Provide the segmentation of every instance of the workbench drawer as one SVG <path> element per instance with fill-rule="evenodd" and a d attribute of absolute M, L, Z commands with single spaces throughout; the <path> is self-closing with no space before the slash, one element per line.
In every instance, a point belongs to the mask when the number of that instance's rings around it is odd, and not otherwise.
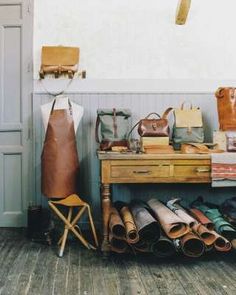
<path fill-rule="evenodd" d="M 187 179 L 190 178 L 210 178 L 211 174 L 211 170 L 209 165 L 182 165 L 175 165 L 174 168 L 174 177 L 183 177 Z"/>
<path fill-rule="evenodd" d="M 151 178 L 168 178 L 170 175 L 170 165 L 151 165 L 145 166 L 145 165 L 125 166 L 120 166 L 116 165 L 118 166 L 111 166 L 111 177 L 114 178 L 130 178 L 134 179 Z"/>

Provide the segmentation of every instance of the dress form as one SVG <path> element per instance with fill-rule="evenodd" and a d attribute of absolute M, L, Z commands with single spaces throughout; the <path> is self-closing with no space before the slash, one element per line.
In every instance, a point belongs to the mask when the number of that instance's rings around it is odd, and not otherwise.
<path fill-rule="evenodd" d="M 74 120 L 74 124 L 75 134 L 77 130 L 80 122 L 83 116 L 84 112 L 84 108 L 81 106 L 75 103 L 71 102 L 73 119 Z M 48 124 L 50 114 L 52 107 L 53 101 L 52 101 L 41 106 L 41 110 L 44 128 L 46 132 Z M 68 101 L 68 97 L 67 97 L 63 95 L 59 95 L 55 97 L 56 101 L 54 107 L 55 111 L 57 109 L 67 109 L 69 108 Z"/>

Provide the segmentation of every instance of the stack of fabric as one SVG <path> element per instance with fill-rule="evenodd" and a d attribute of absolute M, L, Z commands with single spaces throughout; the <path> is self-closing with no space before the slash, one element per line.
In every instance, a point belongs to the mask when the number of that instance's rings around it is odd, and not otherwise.
<path fill-rule="evenodd" d="M 118 253 L 133 252 L 133 253 L 142 252 L 151 252 L 158 257 L 166 257 L 174 254 L 180 252 L 189 257 L 200 257 L 206 252 L 213 250 L 223 252 L 229 252 L 232 248 L 232 244 L 236 245 L 236 232 L 235 228 L 236 222 L 236 198 L 228 199 L 219 209 L 216 205 L 204 202 L 202 198 L 199 198 L 192 203 L 188 209 L 184 208 L 180 203 L 180 199 L 174 199 L 169 201 L 165 204 L 156 199 L 151 199 L 146 203 L 139 200 L 134 200 L 129 204 L 119 201 L 114 203 L 110 213 L 109 226 L 109 238 L 111 250 Z M 227 208 L 232 208 L 233 203 L 234 211 Z"/>
<path fill-rule="evenodd" d="M 211 163 L 212 167 L 211 171 L 212 183 L 212 187 L 229 187 L 236 186 L 236 153 L 220 153 L 218 154 L 212 154 L 211 157 Z"/>

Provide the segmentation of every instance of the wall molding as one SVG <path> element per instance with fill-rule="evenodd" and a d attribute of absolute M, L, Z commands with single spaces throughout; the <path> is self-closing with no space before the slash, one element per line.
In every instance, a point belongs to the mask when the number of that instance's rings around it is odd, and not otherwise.
<path fill-rule="evenodd" d="M 214 94 L 214 93 L 218 87 L 225 87 L 227 86 L 236 87 L 236 80 L 185 80 L 181 79 L 177 80 L 165 79 L 84 79 L 86 80 L 74 79 L 65 92 L 70 94 L 81 93 L 112 93 L 110 94 L 119 93 L 151 93 L 166 94 L 170 93 L 187 94 L 196 93 L 201 94 Z M 39 80 L 34 80 L 34 93 L 39 94 L 45 94 L 47 90 L 52 93 L 57 93 L 65 89 L 68 84 L 69 79 L 60 79 L 48 78 L 41 81 Z"/>

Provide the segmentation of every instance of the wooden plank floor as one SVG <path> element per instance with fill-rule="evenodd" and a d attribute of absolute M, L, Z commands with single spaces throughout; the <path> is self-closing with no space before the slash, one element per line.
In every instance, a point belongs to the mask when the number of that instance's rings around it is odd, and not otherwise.
<path fill-rule="evenodd" d="M 63 258 L 57 258 L 55 245 L 51 247 L 30 242 L 25 238 L 22 230 L 6 229 L 0 229 L 0 294 L 4 295 L 25 294 L 45 295 L 56 294 L 107 295 L 154 294 L 187 295 L 200 294 L 205 295 L 236 294 L 236 253 L 226 254 L 212 254 L 197 260 L 180 257 L 167 260 L 158 260 L 149 256 L 132 257 L 127 256 L 113 255 L 106 260 L 101 257 L 99 253 L 89 251 L 81 247 L 77 241 L 71 241 L 67 247 Z"/>

